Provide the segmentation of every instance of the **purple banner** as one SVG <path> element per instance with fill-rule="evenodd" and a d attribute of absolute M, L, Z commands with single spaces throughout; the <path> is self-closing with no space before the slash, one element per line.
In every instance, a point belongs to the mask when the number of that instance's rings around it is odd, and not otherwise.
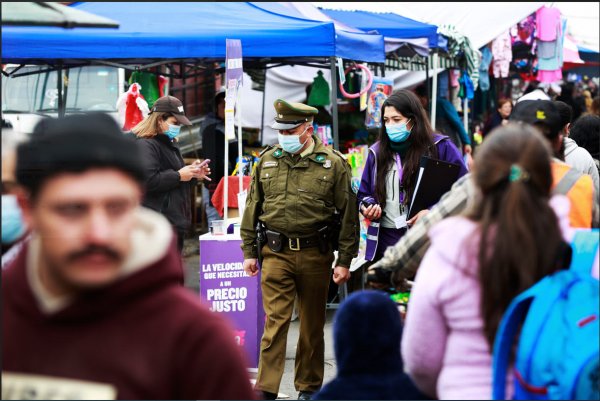
<path fill-rule="evenodd" d="M 214 312 L 225 315 L 230 321 L 235 330 L 235 337 L 238 344 L 244 347 L 251 368 L 257 368 L 260 348 L 260 341 L 263 333 L 265 317 L 262 305 L 262 294 L 260 288 L 260 275 L 253 277 L 248 276 L 243 269 L 243 254 L 240 247 L 242 241 L 238 235 L 224 235 L 214 236 L 206 233 L 200 237 L 200 294 L 203 301 Z"/>
<path fill-rule="evenodd" d="M 226 85 L 227 89 L 237 88 L 242 85 L 243 73 L 242 50 L 241 40 L 237 39 L 226 39 Z"/>

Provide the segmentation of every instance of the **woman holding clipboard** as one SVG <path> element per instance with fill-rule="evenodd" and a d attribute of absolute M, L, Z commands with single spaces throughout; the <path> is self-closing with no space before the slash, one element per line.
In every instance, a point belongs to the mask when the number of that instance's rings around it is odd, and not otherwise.
<path fill-rule="evenodd" d="M 416 95 L 407 90 L 398 90 L 388 97 L 382 106 L 382 125 L 377 142 L 370 147 L 358 192 L 359 210 L 370 222 L 367 232 L 367 246 L 365 258 L 369 261 L 376 261 L 382 257 L 387 247 L 393 245 L 406 233 L 407 229 L 429 210 L 412 211 L 413 217 L 408 218 L 408 211 L 418 177 L 420 162 L 422 156 L 458 165 L 459 171 L 457 179 L 467 173 L 461 153 L 448 137 L 434 133 L 424 109 Z"/>

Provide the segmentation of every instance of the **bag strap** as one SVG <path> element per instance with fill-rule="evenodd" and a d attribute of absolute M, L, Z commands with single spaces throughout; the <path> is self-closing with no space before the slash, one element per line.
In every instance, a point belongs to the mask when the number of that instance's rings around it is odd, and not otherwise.
<path fill-rule="evenodd" d="M 589 275 L 597 253 L 598 251 L 600 240 L 599 236 L 600 230 L 598 229 L 593 229 L 589 230 L 577 230 L 571 244 L 573 251 L 573 255 L 570 269 L 578 274 Z"/>
<path fill-rule="evenodd" d="M 503 317 L 495 337 L 493 355 L 493 363 L 492 367 L 493 371 L 492 400 L 505 400 L 505 394 L 506 378 L 508 367 L 510 354 L 515 336 L 528 311 L 532 301 L 536 294 L 535 286 L 515 297 L 509 306 Z"/>
<path fill-rule="evenodd" d="M 554 188 L 553 191 L 554 194 L 561 194 L 566 195 L 568 192 L 582 175 L 583 174 L 571 167 Z"/>

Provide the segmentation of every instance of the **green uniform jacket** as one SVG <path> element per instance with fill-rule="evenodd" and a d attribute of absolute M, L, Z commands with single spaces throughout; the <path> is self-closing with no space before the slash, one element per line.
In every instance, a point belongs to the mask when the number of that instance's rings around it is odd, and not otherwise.
<path fill-rule="evenodd" d="M 242 249 L 245 259 L 257 257 L 255 225 L 259 219 L 270 229 L 292 238 L 313 236 L 322 227 L 330 224 L 336 211 L 340 212 L 341 224 L 339 239 L 339 254 L 337 266 L 349 267 L 352 260 L 357 255 L 359 240 L 359 225 L 357 201 L 356 195 L 351 187 L 351 171 L 349 165 L 339 152 L 326 148 L 314 134 L 315 147 L 313 153 L 294 163 L 290 154 L 282 150 L 278 144 L 263 151 L 254 171 L 241 224 Z"/>

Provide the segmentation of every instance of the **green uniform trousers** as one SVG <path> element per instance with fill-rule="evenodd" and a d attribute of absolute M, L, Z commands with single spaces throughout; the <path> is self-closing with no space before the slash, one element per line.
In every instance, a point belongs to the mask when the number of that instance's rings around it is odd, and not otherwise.
<path fill-rule="evenodd" d="M 298 308 L 300 327 L 295 360 L 295 390 L 314 392 L 322 387 L 324 372 L 324 327 L 326 316 L 326 305 L 334 257 L 331 251 L 324 255 L 319 252 L 318 247 L 312 247 L 293 252 L 286 243 L 282 252 L 275 253 L 265 245 L 262 250 L 263 258 L 261 269 L 261 282 L 263 305 L 266 316 L 264 332 L 261 342 L 257 381 L 255 387 L 260 390 L 278 394 L 285 363 L 287 336 L 296 294 L 298 298 Z"/>

